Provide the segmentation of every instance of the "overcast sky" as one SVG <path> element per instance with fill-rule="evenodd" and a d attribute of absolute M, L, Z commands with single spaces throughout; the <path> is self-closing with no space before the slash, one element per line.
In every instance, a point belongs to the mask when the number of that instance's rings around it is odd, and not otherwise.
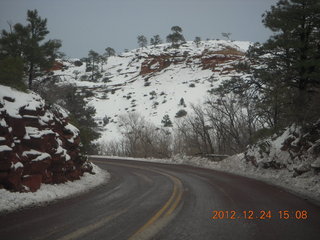
<path fill-rule="evenodd" d="M 222 38 L 221 32 L 232 32 L 231 38 L 235 40 L 244 40 L 264 42 L 272 33 L 261 24 L 261 15 L 278 1 L 276 0 L 0 0 L 0 29 L 8 29 L 7 21 L 14 23 L 20 22 L 25 23 L 27 9 L 38 9 L 40 16 L 48 19 L 49 38 L 62 40 L 62 51 L 71 57 L 85 57 L 90 49 L 102 53 L 106 47 L 113 47 L 117 52 L 121 52 L 125 49 L 132 49 L 137 47 L 137 36 L 143 34 L 149 39 L 154 35 L 159 34 L 163 40 L 170 32 L 170 28 L 175 25 L 181 26 L 186 40 L 194 40 L 195 36 L 199 36 L 203 39 Z"/>

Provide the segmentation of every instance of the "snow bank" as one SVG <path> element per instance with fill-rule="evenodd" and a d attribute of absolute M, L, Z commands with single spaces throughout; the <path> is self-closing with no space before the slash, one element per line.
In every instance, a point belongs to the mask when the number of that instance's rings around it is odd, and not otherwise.
<path fill-rule="evenodd" d="M 85 192 L 99 185 L 107 182 L 110 177 L 109 173 L 101 169 L 92 163 L 94 175 L 89 173 L 84 173 L 80 180 L 72 181 L 74 182 L 69 181 L 65 183 L 61 184 L 56 184 L 52 185 L 48 184 L 42 184 L 39 190 L 35 192 L 22 193 L 10 192 L 4 189 L 0 189 L 0 213 L 4 213 L 22 208 L 35 206 L 36 205 L 42 205 L 55 200 L 71 196 L 77 194 Z"/>

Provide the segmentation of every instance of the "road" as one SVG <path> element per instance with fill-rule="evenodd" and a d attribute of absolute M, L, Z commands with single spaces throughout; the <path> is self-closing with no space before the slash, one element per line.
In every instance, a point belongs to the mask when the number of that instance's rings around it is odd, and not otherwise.
<path fill-rule="evenodd" d="M 320 207 L 307 200 L 291 194 L 282 189 L 255 180 L 221 172 L 193 167 L 131 161 L 96 159 L 95 163 L 111 173 L 110 182 L 87 193 L 67 199 L 60 200 L 47 206 L 33 208 L 0 216 L 0 240 L 64 240 L 79 239 L 83 240 L 102 239 L 151 239 L 180 240 L 194 239 L 198 240 L 207 239 L 247 239 L 267 239 L 320 239 Z"/>

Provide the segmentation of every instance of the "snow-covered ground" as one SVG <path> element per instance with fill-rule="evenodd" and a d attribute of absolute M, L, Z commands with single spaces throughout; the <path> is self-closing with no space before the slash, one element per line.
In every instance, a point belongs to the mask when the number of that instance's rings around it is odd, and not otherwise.
<path fill-rule="evenodd" d="M 176 156 L 171 159 L 138 158 L 134 158 L 110 156 L 90 156 L 96 158 L 103 158 L 122 159 L 140 161 L 144 161 L 162 163 L 168 164 L 187 165 L 222 171 L 260 180 L 286 189 L 295 194 L 306 196 L 320 203 L 320 180 L 319 176 L 311 174 L 311 172 L 294 177 L 293 176 L 293 172 L 287 169 L 281 169 L 281 170 L 257 168 L 250 163 L 246 162 L 243 154 L 237 154 L 229 157 L 221 161 L 217 162 L 205 158 L 197 157 Z"/>
<path fill-rule="evenodd" d="M 35 192 L 21 193 L 17 192 L 10 192 L 4 189 L 0 189 L 0 214 L 7 213 L 7 212 L 23 208 L 36 206 L 37 205 L 43 205 L 49 202 L 57 200 L 62 198 L 69 197 L 73 195 L 85 192 L 101 184 L 107 183 L 107 182 L 110 177 L 109 173 L 101 169 L 97 165 L 92 164 L 94 174 L 84 173 L 80 180 L 78 180 L 71 182 L 69 181 L 65 183 L 52 185 L 46 184 L 42 184 L 40 189 Z"/>
<path fill-rule="evenodd" d="M 75 66 L 72 59 L 62 62 L 69 69 L 54 71 L 54 75 L 59 76 L 61 80 L 60 84 L 73 84 L 80 89 L 89 91 L 94 95 L 86 99 L 89 105 L 96 109 L 96 119 L 109 118 L 109 123 L 103 127 L 101 137 L 98 142 L 106 142 L 121 138 L 118 120 L 118 116 L 132 112 L 137 112 L 147 120 L 160 127 L 162 119 L 167 113 L 173 123 L 178 110 L 184 109 L 191 114 L 191 104 L 199 104 L 204 102 L 209 95 L 208 91 L 220 85 L 220 83 L 236 75 L 241 75 L 245 73 L 238 73 L 231 66 L 245 57 L 240 54 L 247 51 L 251 43 L 246 41 L 209 40 L 211 41 L 202 41 L 197 47 L 194 42 L 190 41 L 184 44 L 178 49 L 170 48 L 170 44 L 164 44 L 137 49 L 108 58 L 107 62 L 99 65 L 102 75 L 96 82 L 89 81 L 91 73 L 86 71 L 85 65 Z M 163 59 L 170 62 L 169 66 L 154 72 L 142 74 L 141 70 L 145 64 L 155 62 L 149 67 L 156 70 Z M 211 57 L 216 57 L 222 59 L 214 68 L 205 68 L 202 61 Z M 237 60 L 223 60 L 233 55 L 228 53 L 228 48 L 236 51 Z M 179 104 L 182 97 L 186 105 Z M 87 80 L 82 79 L 86 76 Z"/>

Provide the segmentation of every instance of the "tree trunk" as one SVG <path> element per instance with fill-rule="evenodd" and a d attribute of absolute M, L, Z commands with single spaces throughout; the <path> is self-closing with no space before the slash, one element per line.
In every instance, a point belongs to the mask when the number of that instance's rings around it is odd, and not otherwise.
<path fill-rule="evenodd" d="M 32 89 L 32 85 L 33 75 L 34 65 L 31 61 L 29 71 L 29 77 L 28 82 L 30 91 Z"/>

